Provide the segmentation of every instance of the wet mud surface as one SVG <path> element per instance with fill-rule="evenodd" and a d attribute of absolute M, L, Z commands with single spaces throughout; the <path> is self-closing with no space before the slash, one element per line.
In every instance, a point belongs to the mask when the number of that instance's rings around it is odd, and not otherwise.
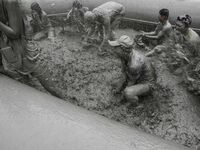
<path fill-rule="evenodd" d="M 62 91 L 66 101 L 69 101 L 74 104 L 95 112 L 106 117 L 123 123 L 130 126 L 135 126 L 144 131 L 161 137 L 165 139 L 185 145 L 192 148 L 200 142 L 200 104 L 199 97 L 196 97 L 187 92 L 185 87 L 181 83 L 180 78 L 170 73 L 165 64 L 158 59 L 154 58 L 153 60 L 157 76 L 157 84 L 152 95 L 141 97 L 140 102 L 138 106 L 128 106 L 124 103 L 120 103 L 121 96 L 113 94 L 113 89 L 116 83 L 123 77 L 123 73 L 121 71 L 121 64 L 120 60 L 110 53 L 111 47 L 106 47 L 103 49 L 107 52 L 103 55 L 99 55 L 98 49 L 94 47 L 84 48 L 82 47 L 80 34 L 65 33 L 58 35 L 54 43 L 48 40 L 43 40 L 38 43 L 42 49 L 41 54 L 43 61 L 47 62 L 47 66 L 52 72 L 51 76 L 55 82 L 55 87 Z M 117 30 L 117 37 L 123 34 L 127 34 L 132 37 L 137 33 L 132 30 Z M 32 79 L 28 84 L 45 92 L 46 92 L 39 84 L 36 79 Z"/>

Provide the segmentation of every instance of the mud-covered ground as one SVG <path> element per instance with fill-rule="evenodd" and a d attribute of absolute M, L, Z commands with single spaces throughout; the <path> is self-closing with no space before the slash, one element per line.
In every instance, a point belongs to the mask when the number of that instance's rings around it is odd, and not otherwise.
<path fill-rule="evenodd" d="M 61 90 L 66 100 L 92 111 L 114 120 L 121 122 L 130 126 L 135 126 L 147 132 L 161 137 L 168 140 L 171 140 L 189 147 L 193 147 L 200 143 L 200 103 L 197 97 L 195 97 L 188 93 L 182 84 L 182 82 L 179 77 L 171 74 L 164 63 L 157 58 L 153 58 L 157 76 L 157 85 L 152 95 L 141 97 L 139 106 L 128 106 L 124 103 L 120 103 L 120 95 L 114 95 L 113 89 L 118 81 L 122 78 L 121 65 L 121 61 L 109 52 L 114 49 L 107 47 L 103 47 L 107 54 L 103 55 L 99 55 L 97 48 L 93 47 L 85 48 L 82 47 L 80 34 L 74 34 L 67 32 L 64 34 L 58 34 L 58 35 L 54 43 L 48 40 L 43 40 L 39 42 L 40 47 L 42 47 L 41 56 L 47 62 L 48 68 L 52 71 L 51 75 L 55 82 L 55 87 Z M 124 34 L 134 37 L 137 32 L 127 29 L 117 31 L 117 36 Z M 43 91 L 45 91 L 34 78 L 29 84 Z"/>

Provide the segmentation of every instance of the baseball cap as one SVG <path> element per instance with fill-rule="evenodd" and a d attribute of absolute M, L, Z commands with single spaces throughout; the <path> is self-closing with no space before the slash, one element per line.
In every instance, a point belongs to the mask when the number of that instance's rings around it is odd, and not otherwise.
<path fill-rule="evenodd" d="M 118 39 L 115 41 L 108 41 L 111 46 L 115 47 L 116 46 L 120 46 L 120 45 L 129 48 L 127 47 L 131 47 L 133 45 L 133 41 L 129 36 L 125 35 L 122 36 Z"/>

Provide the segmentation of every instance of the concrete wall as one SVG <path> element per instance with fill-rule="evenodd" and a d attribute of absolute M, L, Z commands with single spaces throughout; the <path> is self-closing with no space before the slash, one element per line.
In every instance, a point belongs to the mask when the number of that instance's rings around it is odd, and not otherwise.
<path fill-rule="evenodd" d="M 170 11 L 170 17 L 172 22 L 178 15 L 185 14 L 189 14 L 192 16 L 193 20 L 193 27 L 200 28 L 200 18 L 199 11 L 200 1 L 198 0 L 112 0 L 114 1 L 122 3 L 126 8 L 127 11 L 126 16 L 130 18 L 145 20 L 150 21 L 157 21 L 158 11 L 162 8 L 168 8 Z M 28 10 L 32 2 L 35 1 L 39 2 L 44 9 L 49 13 L 56 13 L 65 12 L 70 9 L 70 8 L 72 4 L 73 0 L 19 0 L 22 4 L 25 10 Z M 110 1 L 108 0 L 82 0 L 82 1 L 85 6 L 89 6 L 91 9 L 105 2 Z"/>

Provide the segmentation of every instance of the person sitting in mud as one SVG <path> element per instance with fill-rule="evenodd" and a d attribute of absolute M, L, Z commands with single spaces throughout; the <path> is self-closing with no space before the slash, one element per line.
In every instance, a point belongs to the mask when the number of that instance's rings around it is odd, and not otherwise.
<path fill-rule="evenodd" d="M 169 17 L 169 10 L 164 8 L 159 11 L 159 22 L 155 30 L 156 31 L 150 32 L 146 32 L 142 31 L 142 41 L 144 44 L 156 46 L 151 50 L 149 47 L 144 48 L 146 49 L 150 49 L 150 51 L 145 55 L 148 57 L 154 55 L 155 53 L 159 53 L 164 50 L 166 49 L 167 41 L 167 40 L 170 36 L 172 30 L 172 26 L 169 21 L 168 19 Z"/>
<path fill-rule="evenodd" d="M 181 57 L 188 61 L 187 62 L 187 63 L 182 64 L 182 66 L 186 80 L 187 83 L 188 81 L 190 88 L 189 86 L 190 91 L 195 93 L 196 95 L 200 95 L 200 87 L 198 84 L 197 80 L 199 80 L 197 77 L 199 76 L 200 70 L 200 46 L 200 38 L 198 34 L 190 27 L 192 23 L 192 19 L 191 16 L 187 15 L 177 16 L 175 28 L 178 34 L 175 35 L 175 50 L 176 48 L 178 52 L 182 54 Z"/>
<path fill-rule="evenodd" d="M 102 47 L 106 41 L 107 40 L 111 40 L 114 38 L 114 34 L 113 30 L 117 28 L 119 25 L 122 18 L 125 14 L 125 7 L 119 3 L 110 1 L 111 2 L 107 2 L 97 7 L 91 11 L 87 11 L 84 16 L 86 25 L 89 27 L 88 33 L 85 39 L 85 41 L 88 41 L 89 38 L 92 38 L 92 35 L 96 36 L 97 35 L 99 36 L 99 40 L 103 42 L 101 44 L 99 47 L 100 52 Z"/>
<path fill-rule="evenodd" d="M 21 76 L 23 77 L 28 76 L 28 77 L 32 76 L 36 77 L 47 91 L 48 91 L 53 95 L 54 95 L 58 97 L 62 97 L 61 93 L 55 88 L 51 74 L 47 67 L 45 66 L 43 61 L 39 59 L 39 50 L 34 43 L 30 42 L 27 41 L 25 35 L 25 29 L 22 12 L 21 11 L 17 0 L 0 0 L 0 10 L 1 14 L 0 23 L 0 30 L 1 54 L 3 67 L 1 67 L 1 72 L 14 78 Z"/>
<path fill-rule="evenodd" d="M 122 92 L 124 96 L 130 103 L 134 103 L 137 104 L 140 96 L 147 94 L 149 94 L 152 90 L 153 85 L 155 78 L 154 70 L 152 65 L 149 61 L 144 55 L 133 49 L 133 40 L 129 39 L 131 38 L 123 34 L 118 40 L 114 41 L 108 41 L 111 46 L 115 47 L 114 53 L 117 53 L 118 57 L 121 59 L 123 68 L 122 71 L 126 74 L 125 78 L 120 85 L 116 92 L 118 92 L 116 93 Z"/>
<path fill-rule="evenodd" d="M 87 7 L 83 7 L 80 1 L 79 0 L 75 0 L 72 5 L 72 9 L 69 12 L 67 16 L 67 20 L 70 20 L 71 26 L 74 26 L 75 25 L 77 29 L 78 32 L 85 32 L 84 17 L 85 12 L 89 11 L 89 8 Z"/>
<path fill-rule="evenodd" d="M 34 33 L 36 33 L 33 38 L 35 40 L 39 40 L 43 38 L 49 37 L 49 39 L 52 31 L 53 33 L 53 28 L 51 23 L 45 11 L 41 9 L 40 5 L 36 2 L 33 2 L 31 5 L 31 11 L 32 9 L 31 13 L 32 19 L 31 23 L 33 30 Z"/>

